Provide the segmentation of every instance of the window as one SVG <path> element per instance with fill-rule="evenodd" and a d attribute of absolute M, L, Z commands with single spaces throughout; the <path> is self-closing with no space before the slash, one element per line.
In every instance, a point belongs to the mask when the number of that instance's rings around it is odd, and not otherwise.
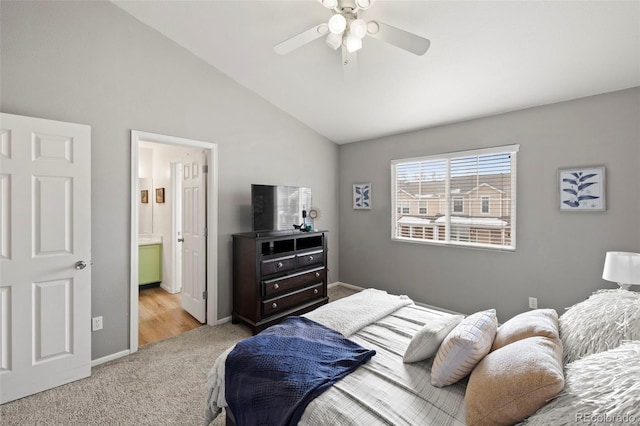
<path fill-rule="evenodd" d="M 489 197 L 482 197 L 481 201 L 482 203 L 482 205 L 481 210 L 483 214 L 488 214 L 489 212 Z"/>
<path fill-rule="evenodd" d="M 463 211 L 463 198 L 461 197 L 454 197 L 453 200 L 453 212 L 456 213 L 462 213 Z"/>
<path fill-rule="evenodd" d="M 519 145 L 498 147 L 391 161 L 392 207 L 392 239 L 402 241 L 469 246 L 508 250 L 515 250 L 516 160 Z M 408 208 L 411 203 L 415 203 L 411 213 Z"/>
<path fill-rule="evenodd" d="M 428 203 L 423 201 L 421 201 L 419 205 L 419 214 L 422 215 L 427 215 L 428 213 Z"/>

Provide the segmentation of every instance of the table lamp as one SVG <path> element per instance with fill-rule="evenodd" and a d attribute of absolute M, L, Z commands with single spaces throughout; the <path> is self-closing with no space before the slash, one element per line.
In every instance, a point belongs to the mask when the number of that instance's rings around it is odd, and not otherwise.
<path fill-rule="evenodd" d="M 621 289 L 628 290 L 631 285 L 640 285 L 640 254 L 628 252 L 607 252 L 605 260 L 602 278 L 606 280 L 618 283 Z"/>

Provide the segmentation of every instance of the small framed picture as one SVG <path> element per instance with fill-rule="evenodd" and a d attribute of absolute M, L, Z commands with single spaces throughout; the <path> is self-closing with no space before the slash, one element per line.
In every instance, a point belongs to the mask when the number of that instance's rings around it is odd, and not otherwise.
<path fill-rule="evenodd" d="M 602 211 L 606 210 L 605 186 L 605 166 L 588 167 L 564 168 L 558 170 L 559 192 L 559 206 L 561 211 Z"/>
<path fill-rule="evenodd" d="M 148 204 L 148 190 L 141 190 L 141 203 L 146 204 Z"/>
<path fill-rule="evenodd" d="M 353 185 L 353 209 L 371 209 L 371 183 L 357 183 Z"/>
<path fill-rule="evenodd" d="M 164 203 L 165 201 L 165 188 L 157 188 L 156 191 L 156 203 Z"/>

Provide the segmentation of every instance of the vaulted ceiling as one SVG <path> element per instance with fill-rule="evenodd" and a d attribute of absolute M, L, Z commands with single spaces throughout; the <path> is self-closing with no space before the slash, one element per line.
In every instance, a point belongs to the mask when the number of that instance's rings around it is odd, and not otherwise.
<path fill-rule="evenodd" d="M 195 54 L 233 79 L 336 143 L 346 143 L 623 89 L 640 85 L 640 1 L 525 1 L 422 1 L 378 0 L 360 16 L 366 21 L 378 20 L 428 38 L 432 45 L 425 55 L 418 56 L 366 36 L 358 54 L 358 78 L 354 81 L 344 81 L 340 50 L 334 51 L 320 38 L 286 55 L 275 54 L 273 45 L 328 20 L 332 13 L 315 0 L 261 1 L 235 0 L 189 1 L 113 1 L 116 5 Z"/>

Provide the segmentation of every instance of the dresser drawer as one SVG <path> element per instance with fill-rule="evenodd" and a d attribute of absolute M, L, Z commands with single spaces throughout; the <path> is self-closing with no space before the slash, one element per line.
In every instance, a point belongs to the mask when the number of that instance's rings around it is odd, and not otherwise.
<path fill-rule="evenodd" d="M 262 275 L 269 275 L 281 272 L 283 272 L 295 269 L 296 265 L 296 260 L 295 256 L 289 256 L 261 262 L 261 269 Z"/>
<path fill-rule="evenodd" d="M 284 292 L 286 292 L 301 288 L 313 283 L 323 282 L 326 278 L 326 271 L 323 267 L 315 270 L 288 276 L 284 276 L 280 278 L 268 280 L 262 282 L 264 296 L 269 297 Z"/>
<path fill-rule="evenodd" d="M 287 309 L 296 307 L 301 304 L 319 298 L 324 297 L 323 283 L 319 283 L 312 286 L 301 290 L 262 302 L 262 309 L 264 317 L 276 314 Z"/>
<path fill-rule="evenodd" d="M 297 255 L 297 261 L 298 267 L 304 267 L 313 265 L 318 264 L 322 264 L 324 261 L 324 253 L 321 249 L 320 251 L 308 252 L 303 254 Z"/>

